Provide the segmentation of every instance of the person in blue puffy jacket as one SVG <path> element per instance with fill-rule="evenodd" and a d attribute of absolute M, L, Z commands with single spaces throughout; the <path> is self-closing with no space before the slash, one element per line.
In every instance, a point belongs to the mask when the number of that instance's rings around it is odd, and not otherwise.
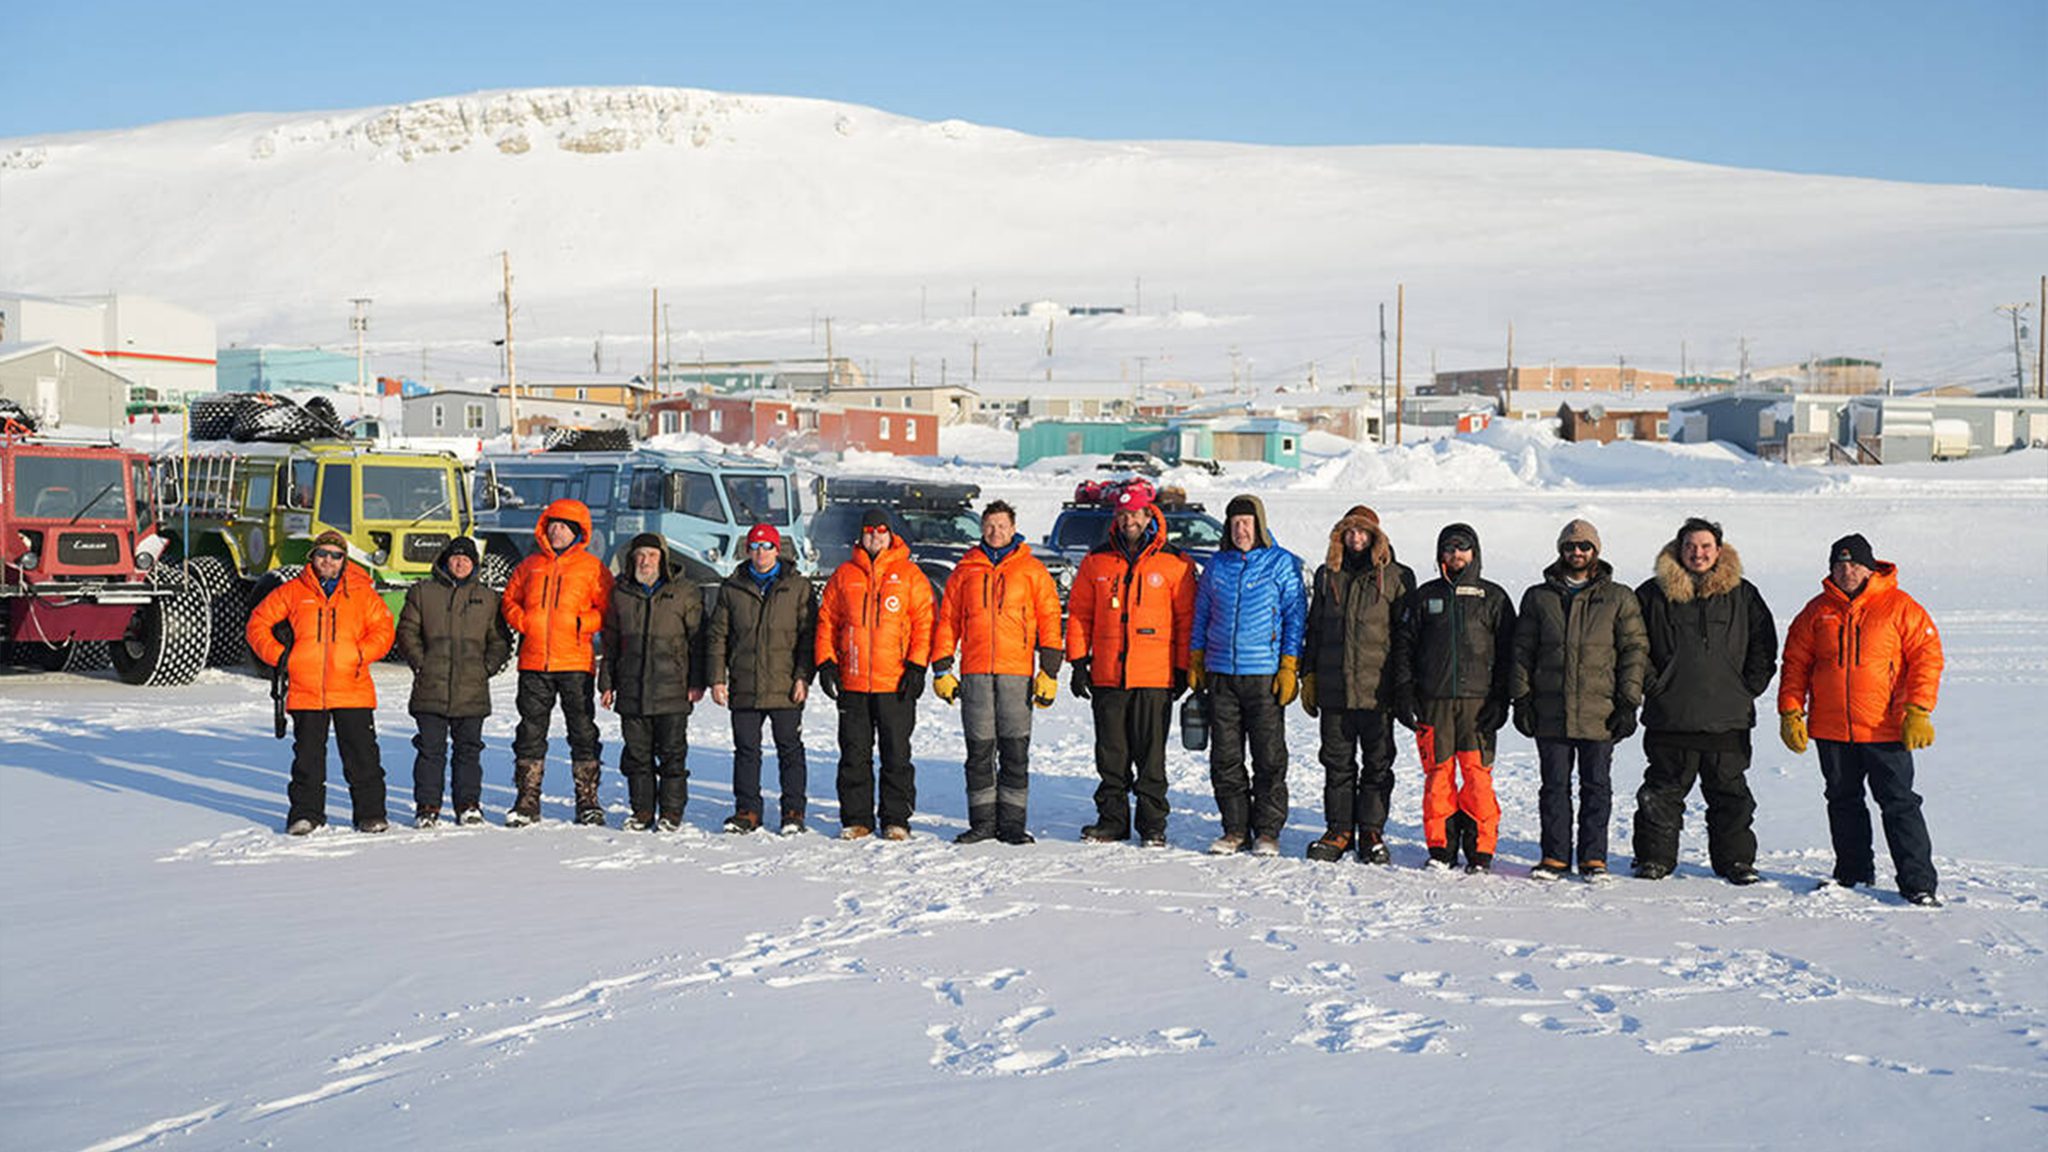
<path fill-rule="evenodd" d="M 1288 812 L 1284 710 L 1299 694 L 1299 661 L 1304 639 L 1307 600 L 1299 558 L 1273 542 L 1262 503 L 1253 495 L 1234 497 L 1226 507 L 1226 542 L 1202 572 L 1196 595 L 1189 672 L 1190 687 L 1206 696 L 1211 713 L 1211 779 L 1221 817 L 1222 834 L 1208 849 L 1214 854 L 1231 854 L 1249 847 L 1257 855 L 1276 855 Z M 1252 773 L 1246 777 L 1245 742 L 1250 741 Z"/>

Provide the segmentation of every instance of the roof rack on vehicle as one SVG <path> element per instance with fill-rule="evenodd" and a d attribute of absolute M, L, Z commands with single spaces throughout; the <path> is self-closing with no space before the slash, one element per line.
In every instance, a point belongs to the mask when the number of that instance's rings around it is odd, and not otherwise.
<path fill-rule="evenodd" d="M 904 507 L 935 509 L 966 507 L 980 497 L 980 486 L 968 483 L 914 480 L 883 477 L 819 477 L 817 492 L 820 502 L 861 503 L 886 503 Z"/>

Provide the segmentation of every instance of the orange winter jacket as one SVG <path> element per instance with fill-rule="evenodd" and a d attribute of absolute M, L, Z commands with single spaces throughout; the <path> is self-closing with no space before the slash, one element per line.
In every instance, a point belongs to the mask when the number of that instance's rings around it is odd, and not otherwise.
<path fill-rule="evenodd" d="M 877 558 L 858 546 L 827 582 L 818 613 L 814 648 L 816 663 L 836 662 L 843 690 L 867 693 L 891 692 L 897 688 L 906 664 L 929 665 L 935 612 L 929 580 L 911 559 L 906 543 L 895 537 Z"/>
<path fill-rule="evenodd" d="M 1939 634 L 1926 609 L 1897 587 L 1897 565 L 1881 561 L 1861 593 L 1852 600 L 1829 580 L 1792 622 L 1786 637 L 1778 698 L 1778 711 L 1805 710 L 1810 734 L 1819 739 L 1863 743 L 1900 741 L 1906 705 L 1915 704 L 1931 712 L 1936 705 L 1944 660 Z"/>
<path fill-rule="evenodd" d="M 589 510 L 580 500 L 562 499 L 550 503 L 534 530 L 540 548 L 515 567 L 502 596 L 503 615 L 508 627 L 521 635 L 518 662 L 519 670 L 555 673 L 595 671 L 593 643 L 601 628 L 603 614 L 614 580 L 604 563 L 584 549 L 592 534 Z M 567 520 L 577 525 L 580 536 L 558 555 L 547 542 L 546 525 L 554 519 Z"/>
<path fill-rule="evenodd" d="M 279 624 L 290 624 L 293 643 L 288 665 L 289 687 L 285 706 L 290 712 L 375 707 L 378 701 L 369 668 L 391 650 L 395 637 L 394 619 L 367 572 L 352 563 L 346 563 L 333 595 L 325 593 L 310 563 L 295 577 L 270 592 L 252 613 L 244 632 L 250 648 L 265 664 L 276 665 L 285 648 L 275 631 Z"/>
<path fill-rule="evenodd" d="M 1043 647 L 1058 653 L 1062 646 L 1058 588 L 1044 565 L 1031 554 L 1028 544 L 1018 542 L 998 565 L 981 545 L 971 548 L 949 576 L 938 611 L 931 649 L 934 660 L 949 659 L 959 648 L 958 674 L 1030 675 L 1038 669 L 1036 650 Z"/>
<path fill-rule="evenodd" d="M 1179 550 L 1165 543 L 1167 534 L 1163 515 L 1153 506 L 1154 530 L 1135 558 L 1128 557 L 1114 537 L 1095 547 L 1080 564 L 1068 600 L 1067 656 L 1071 660 L 1090 659 L 1089 683 L 1096 686 L 1131 688 L 1172 688 L 1175 672 L 1187 669 L 1197 586 L 1195 567 Z"/>

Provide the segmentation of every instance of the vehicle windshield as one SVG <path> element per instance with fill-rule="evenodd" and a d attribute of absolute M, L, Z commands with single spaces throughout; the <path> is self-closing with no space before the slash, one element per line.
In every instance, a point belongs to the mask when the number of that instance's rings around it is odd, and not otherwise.
<path fill-rule="evenodd" d="M 1200 551 L 1210 551 L 1219 549 L 1223 542 L 1223 526 L 1198 512 L 1179 515 L 1167 514 L 1168 541 L 1177 547 Z"/>
<path fill-rule="evenodd" d="M 362 515 L 364 520 L 449 520 L 454 518 L 453 495 L 449 472 L 446 468 L 365 464 L 362 468 Z"/>
<path fill-rule="evenodd" d="M 981 542 L 980 522 L 972 513 L 911 510 L 899 510 L 905 525 L 906 544 L 969 546 Z"/>
<path fill-rule="evenodd" d="M 13 502 L 14 514 L 26 518 L 67 520 L 93 518 L 102 519 L 126 519 L 128 507 L 122 460 L 116 457 L 19 455 L 15 458 Z"/>
<path fill-rule="evenodd" d="M 765 523 L 781 527 L 793 522 L 789 486 L 786 477 L 775 475 L 732 475 L 724 478 L 724 488 L 734 516 L 734 522 L 741 525 Z"/>

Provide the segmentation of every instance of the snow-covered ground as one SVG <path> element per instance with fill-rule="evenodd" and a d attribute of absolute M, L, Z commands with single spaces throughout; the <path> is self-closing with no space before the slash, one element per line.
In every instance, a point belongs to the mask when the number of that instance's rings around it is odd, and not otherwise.
<path fill-rule="evenodd" d="M 1505 435 L 1324 459 L 1300 476 L 1183 477 L 1206 500 L 1248 481 L 1264 493 L 1283 544 L 1315 556 L 1330 523 L 1354 501 L 1377 507 L 1403 557 L 1423 561 L 1441 523 L 1475 523 L 1490 576 L 1517 592 L 1536 577 L 1564 520 L 1591 517 L 1622 577 L 1634 582 L 1684 515 L 1718 518 L 1783 625 L 1818 585 L 1828 540 L 1860 529 L 1942 623 L 1949 662 L 1935 745 L 1918 762 L 1948 908 L 1912 910 L 1889 891 L 1809 894 L 1830 863 L 1818 770 L 1759 728 L 1753 772 L 1765 884 L 1737 890 L 1710 876 L 1695 802 L 1678 879 L 1593 887 L 1528 881 L 1537 828 L 1533 747 L 1509 731 L 1499 760 L 1503 867 L 1491 877 L 1422 872 L 1417 762 L 1404 739 L 1389 869 L 1299 859 L 1322 825 L 1311 721 L 1289 713 L 1294 813 L 1278 860 L 1202 856 L 1217 827 L 1203 759 L 1174 746 L 1169 851 L 1075 843 L 1092 810 L 1091 726 L 1085 705 L 1064 696 L 1037 720 L 1031 817 L 1036 847 L 951 845 L 964 820 L 957 716 L 928 698 L 915 741 L 920 810 L 910 844 L 835 842 L 831 705 L 807 712 L 815 833 L 793 838 L 716 834 L 730 806 L 730 731 L 708 702 L 694 719 L 689 829 L 665 836 L 568 825 L 567 763 L 552 759 L 543 826 L 281 836 L 287 745 L 272 740 L 265 683 L 227 670 L 170 691 L 60 675 L 0 677 L 0 1142 L 18 1148 L 434 1147 L 961 1146 L 978 1148 L 1300 1146 L 1302 1142 L 1855 1148 L 2036 1146 L 2048 1101 L 2048 851 L 2039 837 L 2038 729 L 2028 719 L 2048 694 L 2048 453 L 1878 473 L 1784 469 L 1672 449 L 1581 450 Z M 1017 502 L 1026 534 L 1042 535 L 1068 482 L 990 466 L 923 465 Z M 395 817 L 410 813 L 405 670 L 380 666 L 380 731 Z M 510 799 L 511 676 L 488 726 L 486 805 L 495 818 Z M 1640 747 L 1616 757 L 1615 857 L 1625 865 Z M 617 824 L 623 785 L 608 766 L 605 795 Z M 335 770 L 329 813 L 343 827 L 347 800 Z M 606 764 L 616 765 L 617 724 L 606 716 Z"/>

